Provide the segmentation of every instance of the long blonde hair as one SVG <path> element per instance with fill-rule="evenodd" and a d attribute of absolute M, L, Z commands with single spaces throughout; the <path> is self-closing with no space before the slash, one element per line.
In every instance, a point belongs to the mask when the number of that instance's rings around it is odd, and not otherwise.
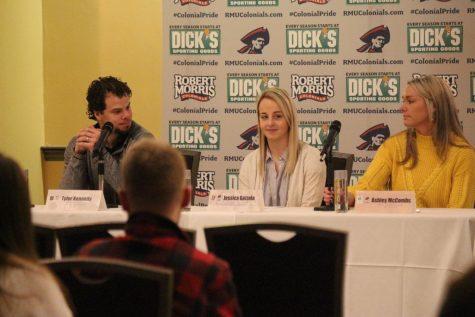
<path fill-rule="evenodd" d="M 449 146 L 470 147 L 470 144 L 463 134 L 461 125 L 458 117 L 454 99 L 447 85 L 444 80 L 433 75 L 428 75 L 410 80 L 407 85 L 414 88 L 417 92 L 424 100 L 429 114 L 429 118 L 433 124 L 432 137 L 433 143 L 435 144 L 437 155 L 442 161 L 446 159 L 449 148 Z M 414 168 L 418 162 L 418 155 L 416 143 L 416 133 L 414 128 L 408 128 L 406 131 L 407 140 L 405 157 L 400 163 L 402 166 L 411 160 L 410 168 Z M 455 142 L 456 136 L 462 139 L 463 143 Z"/>
<path fill-rule="evenodd" d="M 298 131 L 295 106 L 294 106 L 292 101 L 287 92 L 283 89 L 277 87 L 273 87 L 265 90 L 260 96 L 257 102 L 257 109 L 258 123 L 259 123 L 259 106 L 261 101 L 266 98 L 272 100 L 278 104 L 289 127 L 288 144 L 288 155 L 286 165 L 284 172 L 287 176 L 292 174 L 295 168 L 298 158 L 300 150 L 300 144 L 298 138 Z M 268 146 L 266 137 L 262 132 L 259 124 L 258 125 L 260 161 L 259 164 L 259 172 L 262 177 L 265 173 L 265 163 L 267 148 Z"/>

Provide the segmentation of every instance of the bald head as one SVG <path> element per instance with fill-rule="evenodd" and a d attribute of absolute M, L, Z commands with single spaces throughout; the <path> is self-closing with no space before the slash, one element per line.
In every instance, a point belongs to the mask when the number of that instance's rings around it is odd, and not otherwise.
<path fill-rule="evenodd" d="M 122 184 L 122 189 L 121 198 L 127 202 L 121 202 L 129 212 L 144 211 L 150 212 L 157 211 L 161 213 L 174 212 L 180 209 L 183 203 L 184 189 L 184 175 L 185 163 L 183 157 L 180 152 L 167 144 L 153 139 L 146 138 L 138 141 L 128 149 L 121 164 Z"/>

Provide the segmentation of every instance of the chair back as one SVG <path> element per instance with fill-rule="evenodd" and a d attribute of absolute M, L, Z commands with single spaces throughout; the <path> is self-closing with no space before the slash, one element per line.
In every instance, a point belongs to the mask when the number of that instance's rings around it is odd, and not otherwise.
<path fill-rule="evenodd" d="M 98 258 L 67 258 L 69 259 L 42 261 L 48 266 L 67 289 L 69 293 L 75 315 L 79 317 L 86 316 L 90 317 L 99 316 L 171 316 L 173 289 L 173 270 L 121 260 Z"/>
<path fill-rule="evenodd" d="M 345 233 L 293 225 L 281 224 L 253 224 L 214 228 L 205 228 L 205 234 L 209 250 L 219 257 L 229 262 L 237 290 L 238 298 L 242 308 L 244 316 L 342 316 L 342 308 L 343 272 L 346 240 Z M 270 241 L 259 234 L 265 232 L 275 234 L 275 230 L 296 233 L 293 237 L 285 241 L 279 242 Z"/>
<path fill-rule="evenodd" d="M 195 189 L 197 185 L 197 175 L 199 168 L 201 153 L 200 151 L 196 151 L 183 149 L 178 149 L 184 157 L 186 164 L 186 168 L 190 170 L 191 172 L 192 192 L 191 205 L 194 205 L 195 191 Z"/>
<path fill-rule="evenodd" d="M 79 251 L 81 247 L 96 239 L 112 238 L 112 235 L 108 232 L 111 230 L 125 230 L 125 222 L 113 222 L 111 223 L 106 223 L 87 225 L 80 225 L 71 227 L 57 228 L 55 230 L 59 245 L 62 257 L 66 257 L 75 255 Z"/>
<path fill-rule="evenodd" d="M 352 172 L 352 168 L 354 159 L 354 154 L 338 152 L 332 152 L 333 158 L 332 157 L 333 166 L 334 170 L 346 170 L 348 176 L 347 183 L 349 186 Z"/>
<path fill-rule="evenodd" d="M 37 254 L 40 259 L 55 258 L 56 242 L 56 235 L 55 230 L 53 227 L 42 225 L 34 225 L 34 237 Z"/>

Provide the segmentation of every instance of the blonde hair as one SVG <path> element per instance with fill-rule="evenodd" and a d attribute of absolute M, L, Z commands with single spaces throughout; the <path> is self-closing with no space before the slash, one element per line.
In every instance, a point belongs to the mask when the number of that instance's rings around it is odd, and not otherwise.
<path fill-rule="evenodd" d="M 432 138 L 439 159 L 445 160 L 450 146 L 467 147 L 472 147 L 463 134 L 461 125 L 458 117 L 454 99 L 449 88 L 443 79 L 432 75 L 426 75 L 412 80 L 408 82 L 408 86 L 416 90 L 419 95 L 424 99 L 429 114 L 429 118 L 434 126 L 432 133 Z M 416 167 L 418 160 L 418 155 L 416 143 L 416 133 L 414 128 L 408 128 L 406 131 L 407 140 L 406 145 L 406 155 L 400 163 L 402 166 L 411 160 L 410 168 Z M 463 143 L 455 142 L 456 136 L 462 139 Z"/>
<path fill-rule="evenodd" d="M 283 89 L 277 87 L 273 87 L 265 90 L 260 96 L 257 102 L 257 111 L 258 121 L 259 123 L 259 105 L 263 99 L 269 99 L 277 103 L 281 110 L 289 128 L 288 143 L 288 155 L 286 165 L 284 172 L 287 176 L 292 174 L 295 168 L 298 158 L 300 150 L 300 144 L 298 138 L 298 131 L 296 115 L 296 111 L 292 101 L 287 92 Z M 259 172 L 262 177 L 265 173 L 265 163 L 267 148 L 268 146 L 266 137 L 262 132 L 258 123 L 260 160 L 259 165 Z"/>
<path fill-rule="evenodd" d="M 175 200 L 179 199 L 184 185 L 184 176 L 185 164 L 184 159 L 180 152 L 167 144 L 151 138 L 144 138 L 133 144 L 127 151 L 121 164 L 122 186 L 126 193 L 132 208 L 148 208 L 159 207 L 165 209 Z"/>

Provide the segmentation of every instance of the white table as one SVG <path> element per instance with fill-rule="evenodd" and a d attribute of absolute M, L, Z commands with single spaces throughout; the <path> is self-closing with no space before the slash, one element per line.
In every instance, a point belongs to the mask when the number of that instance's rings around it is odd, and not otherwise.
<path fill-rule="evenodd" d="M 202 207 L 193 207 L 191 211 L 182 213 L 180 226 L 197 230 L 197 247 L 203 250 L 207 250 L 202 228 L 215 226 L 264 222 L 284 222 L 338 230 L 348 232 L 344 294 L 344 312 L 346 317 L 371 316 L 384 317 L 399 316 L 409 317 L 416 316 L 436 316 L 448 280 L 460 276 L 472 264 L 474 253 L 475 219 L 475 210 L 462 210 L 424 209 L 421 213 L 411 214 L 358 214 L 351 212 L 344 214 L 338 214 L 331 212 L 315 212 L 308 208 L 268 208 L 262 213 L 211 212 Z M 120 210 L 111 210 L 100 212 L 64 212 L 52 212 L 38 207 L 33 210 L 33 221 L 37 223 L 59 226 L 100 222 L 126 220 L 126 214 Z"/>

